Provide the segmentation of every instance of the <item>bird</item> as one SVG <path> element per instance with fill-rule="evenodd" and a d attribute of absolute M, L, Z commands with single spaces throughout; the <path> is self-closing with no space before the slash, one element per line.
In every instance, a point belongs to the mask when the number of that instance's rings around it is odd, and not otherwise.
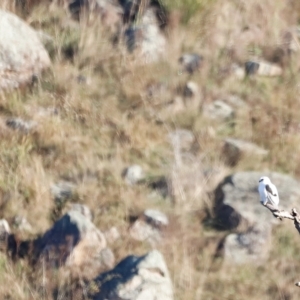
<path fill-rule="evenodd" d="M 269 202 L 270 203 L 274 206 L 277 207 L 279 203 L 279 197 L 278 192 L 276 187 L 271 181 L 268 177 L 264 176 L 260 178 L 259 181 L 258 191 L 260 195 L 260 202 L 264 205 L 265 205 Z"/>

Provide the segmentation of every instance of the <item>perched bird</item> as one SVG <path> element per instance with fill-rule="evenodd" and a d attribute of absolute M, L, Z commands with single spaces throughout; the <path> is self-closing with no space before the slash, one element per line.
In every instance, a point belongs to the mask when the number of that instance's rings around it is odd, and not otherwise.
<path fill-rule="evenodd" d="M 264 205 L 266 205 L 268 202 L 277 207 L 279 203 L 279 197 L 278 192 L 276 187 L 271 181 L 268 177 L 264 176 L 259 179 L 259 184 L 258 189 L 260 196 L 260 202 Z"/>

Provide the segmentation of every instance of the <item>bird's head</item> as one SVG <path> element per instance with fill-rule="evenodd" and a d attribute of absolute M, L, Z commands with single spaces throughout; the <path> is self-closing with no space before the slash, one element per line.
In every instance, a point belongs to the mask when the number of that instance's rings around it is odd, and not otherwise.
<path fill-rule="evenodd" d="M 259 183 L 268 184 L 272 183 L 271 182 L 270 179 L 266 176 L 264 176 L 259 179 Z"/>

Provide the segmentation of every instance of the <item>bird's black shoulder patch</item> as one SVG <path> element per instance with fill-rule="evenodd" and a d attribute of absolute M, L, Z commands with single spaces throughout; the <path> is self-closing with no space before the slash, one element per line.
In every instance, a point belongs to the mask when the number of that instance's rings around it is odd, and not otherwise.
<path fill-rule="evenodd" d="M 276 193 L 274 193 L 269 185 L 266 185 L 266 190 L 271 194 L 274 196 L 277 196 Z"/>

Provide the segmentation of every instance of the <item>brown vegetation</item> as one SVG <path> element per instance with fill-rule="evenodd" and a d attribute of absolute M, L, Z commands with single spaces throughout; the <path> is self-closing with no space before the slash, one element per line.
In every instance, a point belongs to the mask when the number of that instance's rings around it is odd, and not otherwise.
<path fill-rule="evenodd" d="M 169 24 L 164 30 L 168 43 L 164 60 L 146 64 L 133 53 L 129 55 L 123 42 L 114 40 L 115 26 L 108 29 L 93 15 L 83 15 L 79 22 L 71 18 L 57 1 L 22 1 L 23 9 L 10 0 L 2 2 L 1 6 L 23 16 L 30 25 L 54 37 L 47 47 L 52 59 L 52 68 L 29 87 L 9 93 L 2 93 L 0 97 L 0 216 L 10 221 L 17 215 L 25 216 L 34 229 L 31 233 L 19 233 L 17 240 L 31 240 L 51 227 L 55 205 L 51 192 L 51 185 L 61 180 L 71 181 L 76 187 L 73 201 L 86 204 L 94 213 L 94 222 L 103 232 L 114 225 L 121 231 L 122 239 L 111 246 L 117 261 L 130 254 L 141 255 L 152 248 L 148 243 L 133 241 L 127 232 L 130 219 L 151 206 L 169 215 L 170 225 L 164 234 L 164 242 L 158 247 L 165 257 L 174 286 L 175 299 L 246 299 L 298 299 L 298 291 L 293 284 L 300 278 L 300 242 L 291 223 L 286 221 L 275 231 L 270 258 L 264 266 L 222 266 L 222 259 L 215 256 L 218 245 L 227 232 L 217 231 L 203 224 L 204 218 L 212 213 L 210 194 L 225 175 L 238 170 L 274 170 L 288 173 L 299 179 L 300 161 L 299 42 L 296 38 L 296 50 L 290 51 L 282 38 L 288 30 L 297 26 L 300 19 L 300 10 L 298 1 L 204 1 L 162 1 L 170 11 Z M 39 271 L 30 267 L 27 260 L 11 260 L 4 254 L 0 255 L 0 299 L 74 299 L 71 292 L 66 293 L 66 286 L 80 288 L 68 279 L 60 281 L 52 275 L 50 282 L 44 283 L 45 275 L 41 265 Z M 231 74 L 232 63 L 241 64 L 253 57 L 270 59 L 281 45 L 288 48 L 282 50 L 284 73 L 278 77 L 247 77 L 240 79 Z M 254 142 L 270 151 L 268 157 L 258 163 L 253 159 L 242 159 L 232 168 L 227 167 L 222 152 L 222 140 L 229 136 Z M 202 114 L 203 106 L 232 94 L 237 95 L 247 104 L 235 113 L 234 122 L 211 120 Z M 193 162 L 189 165 L 183 158 L 183 166 L 178 164 L 174 148 L 167 140 L 168 133 L 177 128 L 190 129 L 196 137 L 191 149 Z M 202 68 L 193 74 L 183 72 L 178 62 L 179 57 L 186 52 L 203 54 L 204 60 Z M 189 106 L 188 98 L 176 105 L 182 89 L 190 79 L 199 84 L 201 97 L 199 109 Z M 141 165 L 146 172 L 145 183 L 134 186 L 126 185 L 121 175 L 124 168 L 135 163 Z M 153 194 L 147 182 L 164 175 L 176 185 L 166 200 L 158 193 Z M 11 116 L 37 121 L 37 126 L 27 134 L 6 127 L 3 120 Z M 197 170 L 215 170 L 209 178 L 199 176 Z M 17 254 L 22 257 L 28 249 L 28 244 L 22 244 Z M 158 96 L 149 97 L 148 86 L 164 87 L 154 89 Z M 53 108 L 59 113 L 50 113 Z"/>

